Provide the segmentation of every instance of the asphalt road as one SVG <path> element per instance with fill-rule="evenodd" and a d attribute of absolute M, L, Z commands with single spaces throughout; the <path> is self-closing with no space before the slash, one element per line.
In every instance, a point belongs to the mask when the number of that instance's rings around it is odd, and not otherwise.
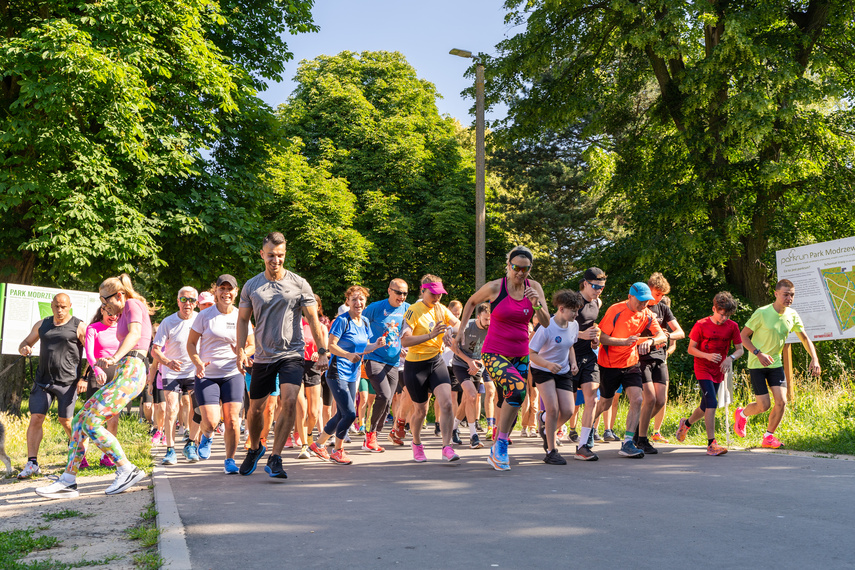
<path fill-rule="evenodd" d="M 846 460 L 735 450 L 722 457 L 707 457 L 703 449 L 663 445 L 661 454 L 637 460 L 617 456 L 618 444 L 598 444 L 599 462 L 573 461 L 565 444 L 568 466 L 545 466 L 538 439 L 516 439 L 510 450 L 512 471 L 496 472 L 486 463 L 487 450 L 460 449 L 461 462 L 441 462 L 439 438 L 425 437 L 429 463 L 415 464 L 408 445 L 379 454 L 357 451 L 359 444 L 351 444 L 353 466 L 339 466 L 314 459 L 298 461 L 296 450 L 285 450 L 283 457 L 289 480 L 270 479 L 263 470 L 266 456 L 253 476 L 224 475 L 222 439 L 216 437 L 212 459 L 196 464 L 181 463 L 167 470 L 194 569 L 345 567 L 372 568 L 549 568 L 574 566 L 652 568 L 757 568 L 855 567 L 851 541 L 855 509 L 855 463 Z"/>

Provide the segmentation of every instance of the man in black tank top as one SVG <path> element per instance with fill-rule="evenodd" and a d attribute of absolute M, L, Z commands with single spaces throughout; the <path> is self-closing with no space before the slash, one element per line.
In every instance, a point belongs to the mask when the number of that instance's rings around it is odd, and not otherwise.
<path fill-rule="evenodd" d="M 599 347 L 599 329 L 596 323 L 602 302 L 599 298 L 605 286 L 606 275 L 600 268 L 592 267 L 585 271 L 580 290 L 585 303 L 575 318 L 579 326 L 578 339 L 574 346 L 579 373 L 573 378 L 574 389 L 583 391 L 585 404 L 581 420 L 582 427 L 575 458 L 587 461 L 597 460 L 598 456 L 590 449 L 593 445 L 592 430 L 597 403 L 596 399 L 600 380 L 595 349 Z"/>
<path fill-rule="evenodd" d="M 39 362 L 29 400 L 30 419 L 27 432 L 28 462 L 17 478 L 24 479 L 40 473 L 37 456 L 43 434 L 43 422 L 53 400 L 57 399 L 59 420 L 67 434 L 71 436 L 71 423 L 77 396 L 80 364 L 85 336 L 85 323 L 80 319 L 71 315 L 71 299 L 64 293 L 59 293 L 53 299 L 51 305 L 53 315 L 35 324 L 31 332 L 19 345 L 19 354 L 29 356 L 35 343 L 40 341 Z M 85 379 L 82 384 L 84 390 L 86 384 Z"/>

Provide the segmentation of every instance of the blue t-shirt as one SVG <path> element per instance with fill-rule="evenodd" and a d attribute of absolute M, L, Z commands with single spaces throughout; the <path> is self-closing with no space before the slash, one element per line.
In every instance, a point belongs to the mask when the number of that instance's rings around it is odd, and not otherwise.
<path fill-rule="evenodd" d="M 359 325 L 351 319 L 349 313 L 344 313 L 336 318 L 331 325 L 329 335 L 338 337 L 338 346 L 345 351 L 358 354 L 364 351 L 369 341 L 370 330 L 367 319 L 363 316 Z M 355 364 L 344 358 L 333 356 L 335 366 L 337 371 L 338 377 L 351 383 L 359 381 L 360 363 Z"/>
<path fill-rule="evenodd" d="M 397 366 L 401 351 L 401 343 L 400 339 L 404 321 L 404 315 L 411 305 L 404 301 L 398 308 L 392 307 L 388 300 L 384 299 L 370 304 L 363 312 L 362 316 L 370 322 L 372 342 L 377 340 L 386 333 L 386 346 L 379 348 L 365 357 L 366 359 Z"/>

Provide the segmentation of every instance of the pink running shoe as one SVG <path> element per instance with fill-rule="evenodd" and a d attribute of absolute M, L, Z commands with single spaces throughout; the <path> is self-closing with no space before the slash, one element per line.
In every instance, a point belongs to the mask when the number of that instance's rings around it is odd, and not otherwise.
<path fill-rule="evenodd" d="M 766 448 L 777 449 L 783 447 L 783 443 L 777 438 L 773 435 L 769 435 L 764 437 L 762 441 L 761 447 Z"/>
<path fill-rule="evenodd" d="M 153 446 L 154 445 L 158 445 L 162 442 L 163 434 L 160 430 L 156 430 L 152 435 L 151 441 Z"/>
<path fill-rule="evenodd" d="M 79 469 L 85 469 L 89 467 L 88 461 L 87 460 L 85 456 L 84 457 L 79 465 Z"/>
<path fill-rule="evenodd" d="M 747 418 L 743 417 L 742 413 L 745 408 L 739 407 L 734 411 L 734 429 L 735 433 L 738 437 L 743 438 L 746 436 L 746 430 Z"/>
<path fill-rule="evenodd" d="M 423 444 L 417 444 L 413 443 L 412 445 L 413 457 L 416 462 L 426 462 L 427 460 L 424 450 Z"/>
<path fill-rule="evenodd" d="M 689 430 L 690 426 L 687 425 L 687 418 L 682 418 L 679 423 L 678 429 L 676 433 L 676 439 L 681 443 L 685 441 L 687 434 Z"/>
<path fill-rule="evenodd" d="M 461 458 L 456 454 L 451 446 L 444 446 L 442 452 L 443 460 L 451 462 L 456 461 Z"/>
<path fill-rule="evenodd" d="M 285 448 L 289 448 L 289 449 L 294 447 L 294 442 L 292 436 L 289 435 L 284 446 Z"/>
<path fill-rule="evenodd" d="M 100 460 L 100 464 L 102 467 L 111 468 L 115 467 L 115 463 L 113 461 L 108 455 L 104 454 L 103 454 Z"/>

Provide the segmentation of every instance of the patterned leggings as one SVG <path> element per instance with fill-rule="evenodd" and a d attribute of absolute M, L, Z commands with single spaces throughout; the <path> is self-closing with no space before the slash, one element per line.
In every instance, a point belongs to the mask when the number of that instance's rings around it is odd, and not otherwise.
<path fill-rule="evenodd" d="M 73 475 L 77 474 L 80 464 L 86 453 L 86 441 L 87 437 L 93 441 L 99 449 L 112 458 L 117 464 L 126 457 L 118 440 L 105 427 L 106 420 L 118 413 L 144 389 L 146 381 L 146 369 L 145 362 L 139 358 L 126 356 L 120 360 L 115 378 L 101 388 L 87 401 L 82 409 L 73 419 L 66 472 Z"/>
<path fill-rule="evenodd" d="M 481 359 L 489 376 L 500 388 L 498 407 L 502 406 L 504 400 L 510 405 L 518 408 L 525 401 L 526 391 L 526 378 L 529 366 L 529 355 L 511 358 L 498 354 L 482 352 Z"/>

